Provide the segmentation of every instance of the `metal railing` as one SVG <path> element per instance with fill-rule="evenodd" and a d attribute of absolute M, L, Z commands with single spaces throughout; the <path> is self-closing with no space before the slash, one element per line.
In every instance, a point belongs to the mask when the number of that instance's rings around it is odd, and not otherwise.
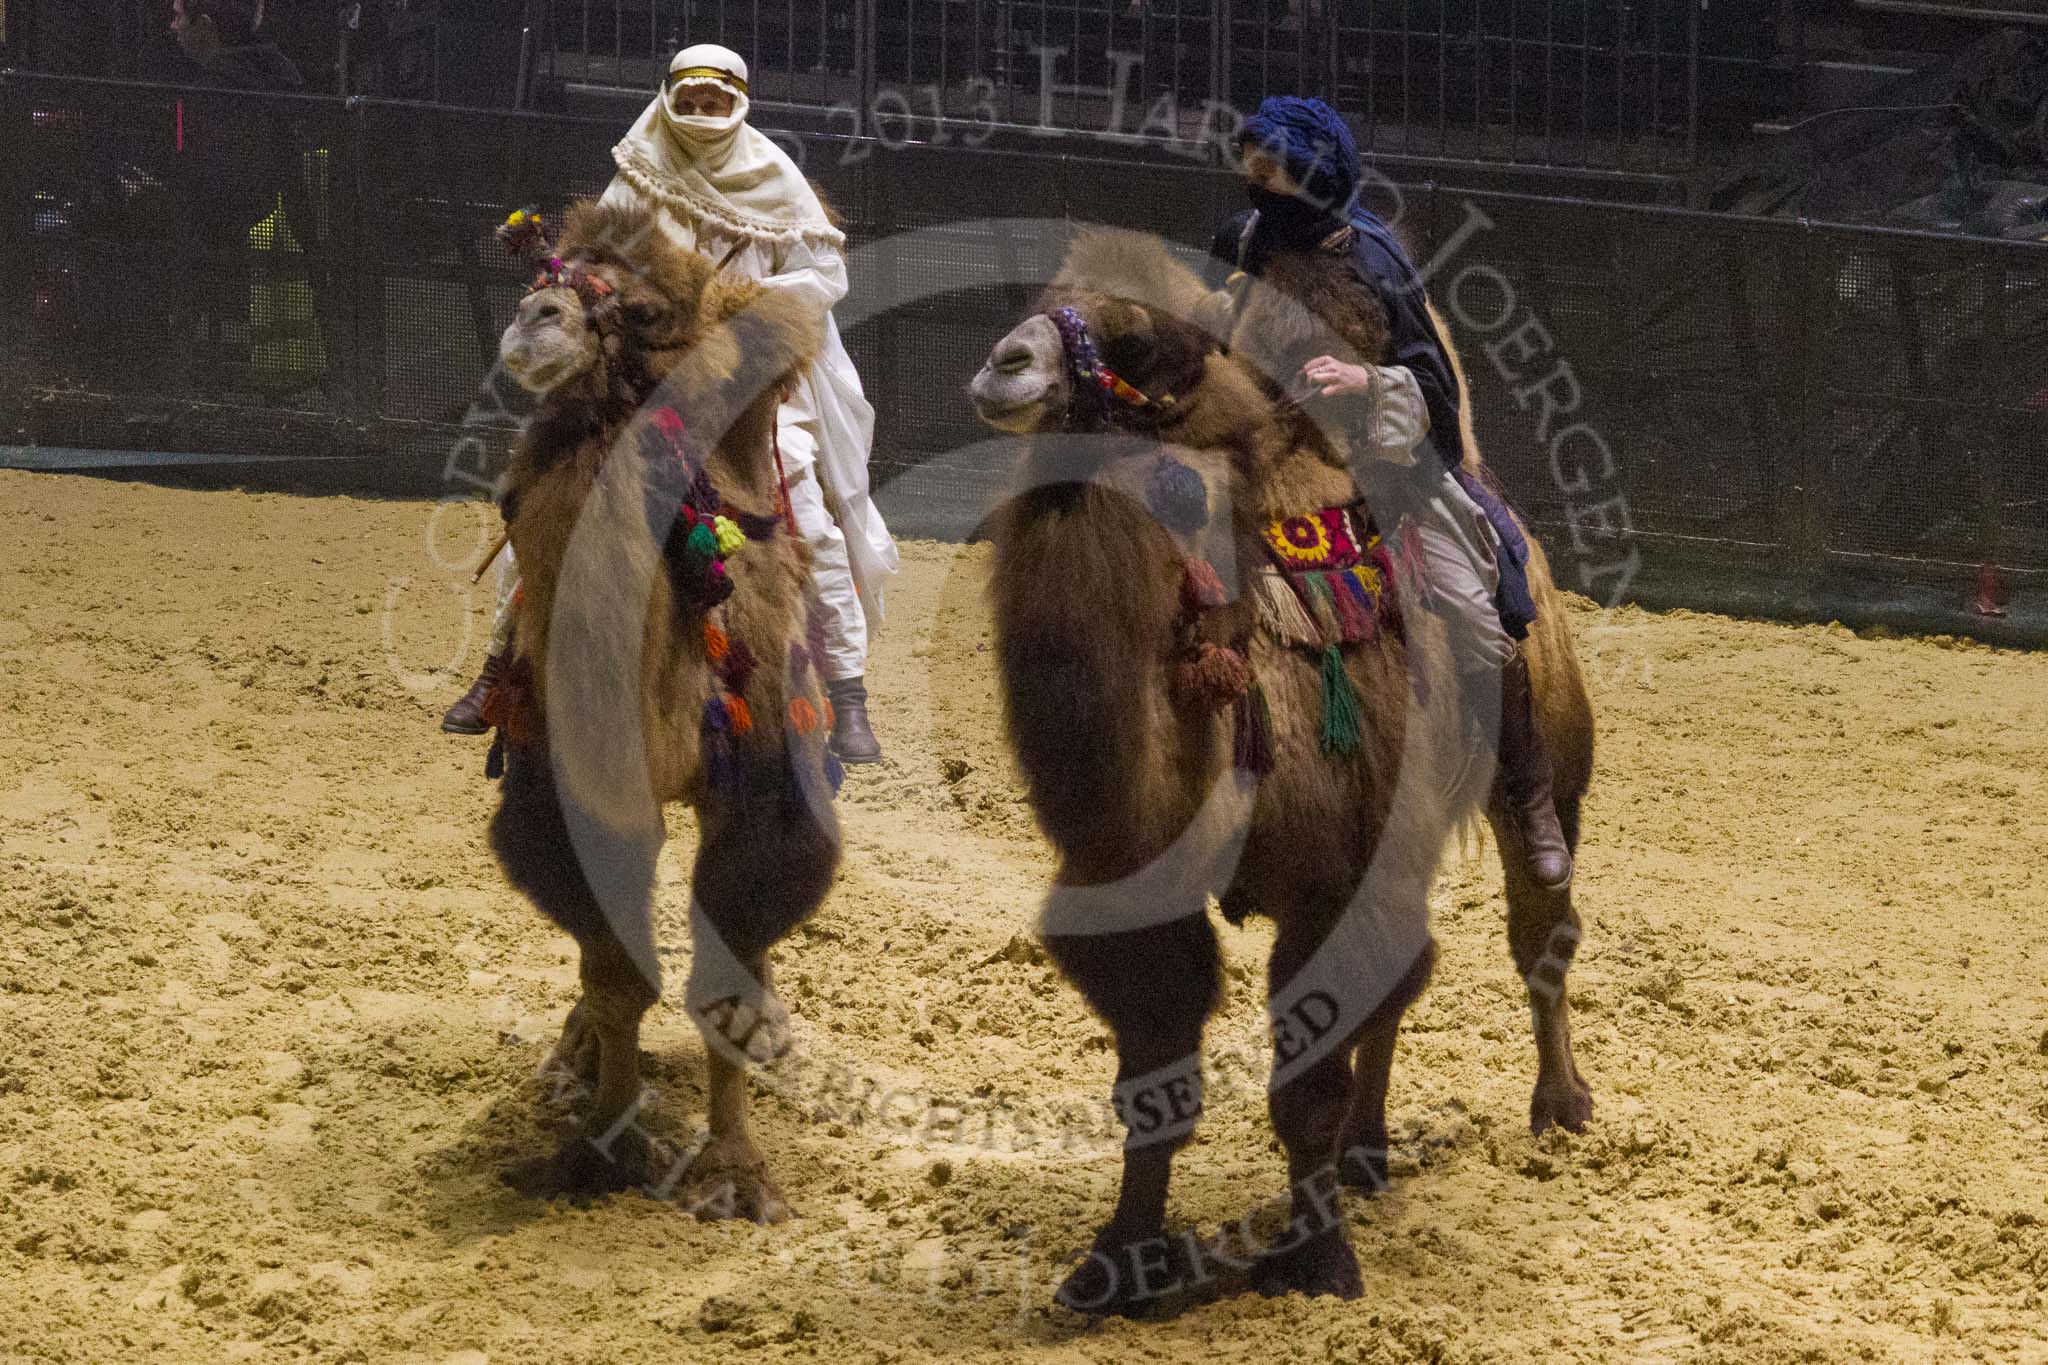
<path fill-rule="evenodd" d="M 570 83 L 653 89 L 671 54 L 682 45 L 713 40 L 743 53 L 752 67 L 755 100 L 837 110 L 847 131 L 900 137 L 972 136 L 974 126 L 1007 125 L 1202 141 L 1230 109 L 1248 110 L 1267 94 L 1320 95 L 1353 120 L 1367 150 L 1418 156 L 1570 167 L 1666 170 L 1698 160 L 1704 109 L 1719 91 L 1752 80 L 1757 66 L 1711 44 L 1696 0 L 778 0 L 539 0 L 532 4 L 547 75 Z"/>

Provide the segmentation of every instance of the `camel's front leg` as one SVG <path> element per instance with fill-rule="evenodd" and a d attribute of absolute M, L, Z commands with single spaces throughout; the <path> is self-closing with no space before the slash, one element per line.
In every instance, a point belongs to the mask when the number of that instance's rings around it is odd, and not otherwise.
<path fill-rule="evenodd" d="M 685 1174 L 679 1197 L 701 1217 L 776 1223 L 789 1217 L 789 1208 L 751 1134 L 747 1110 L 747 1065 L 771 1061 L 786 1052 L 791 1042 L 787 1012 L 774 993 L 767 950 L 823 902 L 837 866 L 840 836 L 829 806 L 805 797 L 792 769 L 784 769 L 786 786 L 775 786 L 772 771 L 755 770 L 749 790 L 753 797 L 713 801 L 699 812 L 703 827 L 693 885 L 693 958 L 686 1000 L 707 1047 L 710 1135 Z"/>
<path fill-rule="evenodd" d="M 1191 1137 L 1202 1106 L 1201 1040 L 1204 1023 L 1217 1002 L 1220 987 L 1219 946 L 1204 909 L 1187 916 L 1148 928 L 1098 935 L 1047 935 L 1044 944 L 1061 970 L 1112 1029 L 1119 1052 L 1115 1108 L 1128 1132 L 1117 1208 L 1082 1261 L 1056 1292 L 1057 1301 L 1078 1312 L 1137 1316 L 1184 1286 L 1189 1268 L 1180 1247 L 1169 1243 L 1163 1230 L 1173 1154 Z"/>
<path fill-rule="evenodd" d="M 638 1044 L 641 1019 L 659 995 L 659 980 L 652 977 L 651 900 L 659 831 L 624 837 L 583 819 L 572 824 L 553 779 L 545 744 L 510 746 L 500 805 L 491 825 L 492 845 L 512 882 L 579 943 L 583 997 L 572 1009 L 549 1067 L 579 1087 L 595 1084 L 595 1093 L 580 1131 L 566 1139 L 554 1157 L 526 1163 L 509 1174 L 515 1184 L 531 1193 L 598 1192 L 628 1188 L 650 1179 L 650 1146 L 637 1121 L 640 1103 Z M 601 869 L 602 897 L 585 869 Z"/>

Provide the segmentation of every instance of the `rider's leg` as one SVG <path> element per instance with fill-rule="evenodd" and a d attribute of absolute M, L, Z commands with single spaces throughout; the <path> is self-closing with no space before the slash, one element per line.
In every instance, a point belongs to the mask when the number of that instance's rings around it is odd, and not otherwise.
<path fill-rule="evenodd" d="M 451 733 L 481 735 L 488 729 L 483 716 L 484 703 L 494 685 L 499 681 L 510 658 L 513 623 L 513 600 L 519 581 L 516 560 L 508 544 L 496 559 L 497 574 L 494 622 L 482 670 L 466 693 L 445 713 L 441 723 L 442 730 Z"/>
<path fill-rule="evenodd" d="M 846 763 L 878 762 L 882 754 L 867 717 L 864 675 L 868 644 L 867 618 L 858 593 L 845 536 L 830 513 L 816 458 L 816 437 L 807 424 L 790 420 L 787 405 L 779 429 L 784 472 L 788 479 L 792 513 L 812 556 L 812 590 L 823 617 L 825 648 L 819 670 L 836 714 L 830 747 Z"/>
<path fill-rule="evenodd" d="M 1527 660 L 1501 624 L 1495 597 L 1499 582 L 1498 543 L 1479 508 L 1447 477 L 1428 514 L 1417 518 L 1416 530 L 1428 568 L 1432 601 L 1444 616 L 1471 732 L 1497 755 L 1496 792 L 1518 846 L 1515 850 L 1532 880 L 1549 889 L 1561 889 L 1572 880 L 1572 858 L 1555 810 L 1549 760 L 1535 719 Z"/>

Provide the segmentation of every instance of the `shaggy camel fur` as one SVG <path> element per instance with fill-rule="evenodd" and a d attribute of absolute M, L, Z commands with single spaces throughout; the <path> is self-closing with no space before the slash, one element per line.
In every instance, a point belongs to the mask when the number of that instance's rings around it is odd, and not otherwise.
<path fill-rule="evenodd" d="M 652 931 L 652 897 L 664 802 L 687 801 L 699 816 L 688 1007 L 708 1045 L 710 1138 L 681 1177 L 680 1196 L 701 1210 L 774 1222 L 788 1212 L 747 1129 L 744 1068 L 787 1047 L 786 1020 L 769 987 L 767 950 L 823 900 L 839 856 L 821 739 L 829 726 L 806 649 L 805 552 L 778 514 L 780 487 L 771 443 L 780 391 L 819 346 L 823 319 L 795 297 L 717 274 L 709 259 L 673 247 L 645 213 L 583 205 L 572 211 L 560 249 L 564 282 L 529 293 L 500 347 L 507 369 L 542 398 L 525 427 L 500 497 L 524 581 L 516 618 L 514 683 L 492 699 L 506 753 L 502 802 L 490 828 L 493 846 L 511 881 L 579 943 L 583 992 L 557 1047 L 556 1063 L 596 1089 L 582 1132 L 517 1177 L 535 1189 L 613 1190 L 661 1176 L 637 1122 L 639 1021 L 661 992 Z M 749 539 L 731 552 L 731 598 L 716 610 L 689 589 L 687 527 L 677 516 L 698 468 Z M 749 719 L 707 729 L 719 676 Z M 759 664 L 743 675 L 715 675 L 714 664 L 744 645 Z M 715 756 L 727 758 L 721 782 L 710 773 Z"/>
<path fill-rule="evenodd" d="M 1008 725 L 1036 814 L 1060 861 L 1040 927 L 1051 956 L 1116 1034 L 1116 1106 L 1130 1132 L 1117 1208 L 1058 1297 L 1092 1312 L 1143 1312 L 1169 1288 L 1203 1282 L 1221 1251 L 1163 1237 L 1170 1162 L 1200 1117 L 1200 1038 L 1219 991 L 1218 945 L 1205 911 L 1212 894 L 1231 918 L 1263 913 L 1278 926 L 1268 972 L 1275 1073 L 1269 1108 L 1291 1175 L 1290 1235 L 1249 1265 L 1254 1288 L 1357 1295 L 1360 1274 L 1334 1203 L 1337 1183 L 1376 1189 L 1386 1178 L 1386 1092 L 1399 1018 L 1425 985 L 1434 956 L 1426 898 L 1447 835 L 1488 796 L 1452 695 L 1441 623 L 1404 601 L 1400 627 L 1346 649 L 1342 663 L 1366 711 L 1359 753 L 1332 756 L 1318 740 L 1324 683 L 1314 658 L 1271 638 L 1245 593 L 1199 619 L 1206 640 L 1241 642 L 1271 706 L 1273 769 L 1263 781 L 1237 767 L 1231 714 L 1189 705 L 1174 683 L 1188 651 L 1182 597 L 1186 561 L 1199 556 L 1242 584 L 1266 562 L 1260 530 L 1280 518 L 1348 502 L 1354 490 L 1337 454 L 1286 416 L 1275 389 L 1195 322 L 1211 305 L 1198 280 L 1152 239 L 1108 232 L 1080 238 L 1037 314 L 997 344 L 973 388 L 982 417 L 1000 429 L 1032 434 L 1017 493 L 995 517 L 991 598 Z M 1540 1064 L 1531 1125 L 1581 1127 L 1591 1103 L 1571 1061 L 1562 985 L 1577 926 L 1569 898 L 1510 882 L 1510 943 L 1535 1005 Z M 1545 624 L 1529 649 L 1571 835 L 1590 770 L 1591 718 L 1557 597 L 1539 554 L 1532 564 Z M 1109 367 L 1153 402 L 1125 409 L 1110 431 L 1077 437 L 1068 427 L 1075 384 L 1050 309 L 1075 308 Z M 1168 529 L 1147 502 L 1163 454 L 1200 473 L 1210 513 L 1206 530 Z M 1339 319 L 1360 351 L 1377 359 L 1385 342 L 1384 317 Z"/>

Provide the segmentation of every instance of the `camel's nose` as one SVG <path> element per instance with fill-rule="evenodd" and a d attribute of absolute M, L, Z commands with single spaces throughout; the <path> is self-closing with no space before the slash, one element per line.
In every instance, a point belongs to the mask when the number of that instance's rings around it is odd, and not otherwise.
<path fill-rule="evenodd" d="M 1034 355 L 1030 346 L 1021 339 L 1004 339 L 990 356 L 989 365 L 996 373 L 1004 375 L 1020 374 L 1031 368 L 1034 362 Z"/>

